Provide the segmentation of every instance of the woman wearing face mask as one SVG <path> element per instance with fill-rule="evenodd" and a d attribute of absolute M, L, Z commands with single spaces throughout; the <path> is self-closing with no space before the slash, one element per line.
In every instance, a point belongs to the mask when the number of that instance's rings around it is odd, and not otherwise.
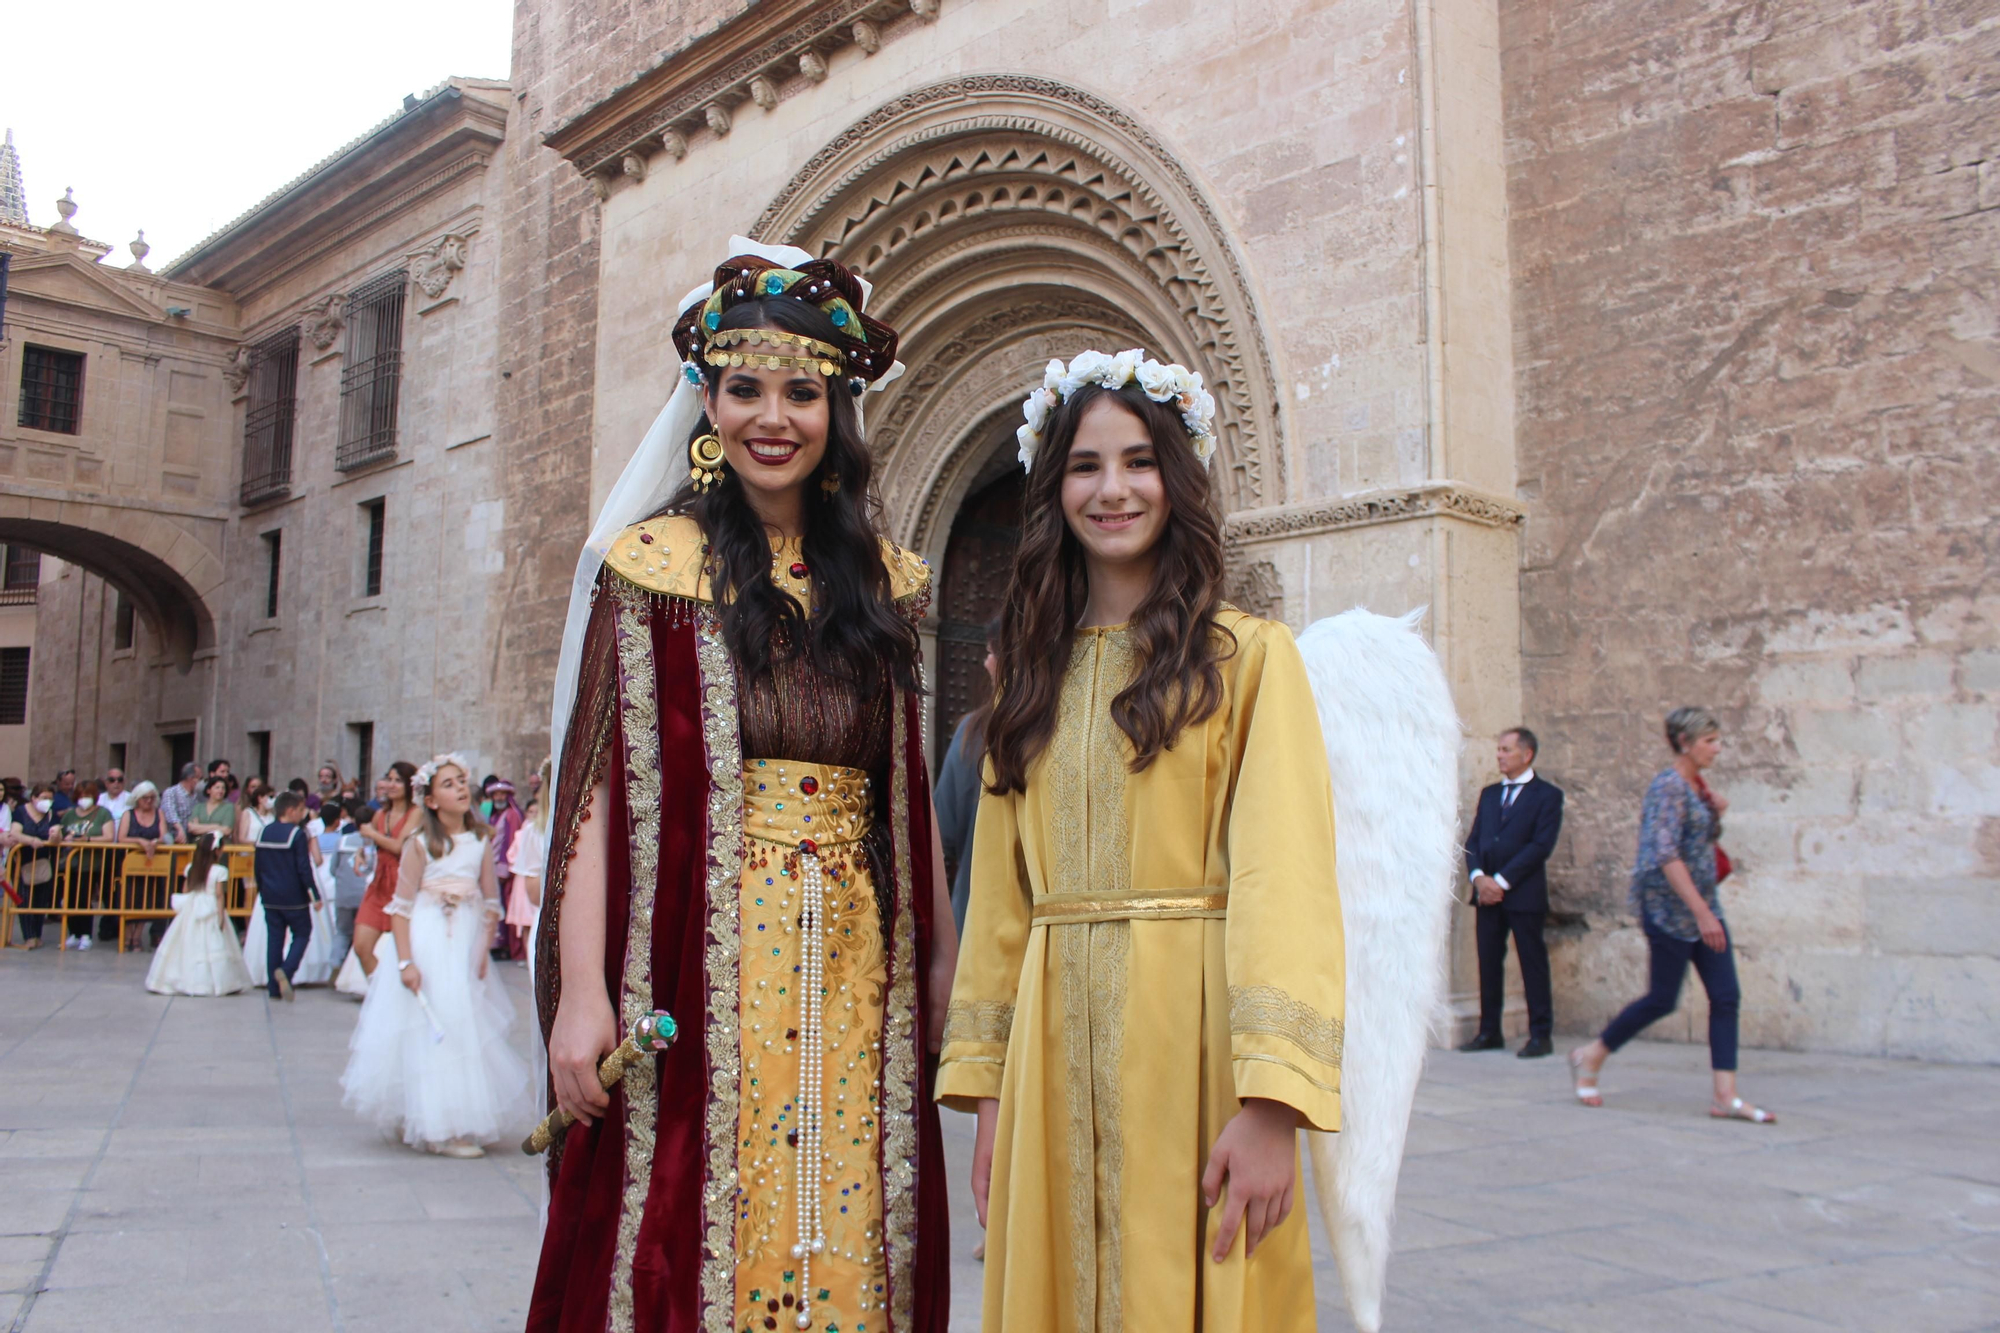
<path fill-rule="evenodd" d="M 1329 767 L 1304 663 L 1289 630 L 1222 604 L 1220 523 L 1206 475 L 1214 405 L 1195 374 L 1131 352 L 1051 363 L 1020 435 L 1028 475 L 1022 540 L 1003 612 L 998 692 L 990 719 L 963 960 L 952 996 L 938 1084 L 941 1100 L 978 1115 L 972 1190 L 987 1230 L 982 1326 L 991 1333 L 1104 1328 L 1310 1333 L 1316 1321 L 1306 1219 L 1297 1208 L 1297 1128 L 1338 1129 L 1345 988 Z"/>
<path fill-rule="evenodd" d="M 18 861 L 19 884 L 26 910 L 19 918 L 26 950 L 41 949 L 45 912 L 54 905 L 56 869 L 62 832 L 53 811 L 54 786 L 46 782 L 32 785 L 25 800 L 14 811 L 12 833 L 14 840 L 26 849 Z"/>
<path fill-rule="evenodd" d="M 928 570 L 880 536 L 859 401 L 895 364 L 896 333 L 866 313 L 866 285 L 840 263 L 738 239 L 708 288 L 689 293 L 674 331 L 682 384 L 606 502 L 580 561 L 557 681 L 555 778 L 536 971 L 555 1102 L 579 1117 L 553 1170 L 547 1232 L 527 1326 L 534 1333 L 630 1328 L 942 1330 L 949 1314 L 942 1141 L 923 1063 L 956 952 L 922 753 L 918 622 L 928 601 Z M 679 1040 L 607 1094 L 594 1076 L 599 1059 L 655 1007 L 679 1020 Z"/>
<path fill-rule="evenodd" d="M 263 778 L 253 776 L 244 784 L 242 805 L 236 821 L 234 839 L 238 844 L 254 846 L 262 832 L 272 822 L 275 791 Z"/>

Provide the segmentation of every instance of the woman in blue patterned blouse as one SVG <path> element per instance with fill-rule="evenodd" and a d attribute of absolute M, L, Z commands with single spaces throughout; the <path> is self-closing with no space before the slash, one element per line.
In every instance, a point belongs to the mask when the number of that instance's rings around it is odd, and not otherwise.
<path fill-rule="evenodd" d="M 1710 1116 L 1774 1124 L 1776 1117 L 1736 1095 L 1739 992 L 1732 949 L 1717 894 L 1720 821 L 1728 803 L 1709 789 L 1702 775 L 1720 753 L 1719 721 L 1706 709 L 1683 707 L 1668 715 L 1665 730 L 1676 760 L 1652 779 L 1644 800 L 1638 851 L 1630 886 L 1631 907 L 1644 926 L 1650 954 L 1650 992 L 1625 1008 L 1593 1042 L 1570 1053 L 1577 1097 L 1585 1106 L 1602 1106 L 1596 1075 L 1607 1057 L 1649 1025 L 1673 1012 L 1688 965 L 1693 963 L 1710 1001 L 1709 1036 L 1714 1092 Z"/>

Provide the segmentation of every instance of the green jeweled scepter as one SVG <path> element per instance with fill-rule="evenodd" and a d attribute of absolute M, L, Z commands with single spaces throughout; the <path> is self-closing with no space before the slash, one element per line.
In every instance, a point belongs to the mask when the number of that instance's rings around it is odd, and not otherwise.
<path fill-rule="evenodd" d="M 677 1037 L 677 1023 L 666 1011 L 655 1011 L 636 1023 L 625 1040 L 599 1064 L 598 1077 L 601 1087 L 608 1092 L 624 1078 L 627 1072 L 643 1058 L 666 1051 Z M 562 1137 L 574 1120 L 570 1113 L 559 1108 L 547 1116 L 523 1143 L 523 1152 L 529 1155 L 541 1154 Z"/>

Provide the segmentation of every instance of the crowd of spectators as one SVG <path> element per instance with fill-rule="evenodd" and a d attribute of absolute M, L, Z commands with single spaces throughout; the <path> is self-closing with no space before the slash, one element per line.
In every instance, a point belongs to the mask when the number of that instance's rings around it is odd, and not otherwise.
<path fill-rule="evenodd" d="M 55 906 L 60 848 L 82 844 L 138 849 L 150 858 L 163 846 L 182 847 L 211 832 L 222 845 L 252 846 L 272 820 L 279 790 L 261 774 L 240 779 L 229 759 L 218 758 L 205 767 L 186 762 L 164 790 L 149 780 L 130 784 L 123 768 L 111 767 L 100 776 L 79 779 L 75 769 L 65 769 L 49 782 L 26 782 L 16 777 L 0 778 L 0 888 L 16 909 L 20 944 L 40 948 L 44 910 Z M 330 761 L 320 764 L 313 781 L 295 776 L 284 789 L 304 797 L 308 833 L 315 839 L 332 838 L 344 830 L 373 826 L 390 801 L 395 767 L 365 786 Z M 515 785 L 491 773 L 482 781 L 477 813 L 494 827 L 496 867 L 504 884 L 509 875 L 509 857 L 523 821 L 523 809 L 538 793 L 541 775 L 528 777 L 526 801 L 517 803 Z M 88 950 L 95 939 L 116 940 L 116 917 L 86 917 L 73 912 L 66 917 L 64 946 Z M 504 930 L 496 939 L 496 952 L 506 951 L 509 937 Z"/>

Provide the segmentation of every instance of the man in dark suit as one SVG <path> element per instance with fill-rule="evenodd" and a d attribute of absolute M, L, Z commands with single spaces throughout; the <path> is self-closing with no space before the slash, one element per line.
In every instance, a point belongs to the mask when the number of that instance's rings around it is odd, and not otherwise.
<path fill-rule="evenodd" d="M 1519 727 L 1500 733 L 1496 757 L 1503 780 L 1483 789 L 1464 851 L 1477 920 L 1476 938 L 1480 978 L 1480 1024 L 1477 1034 L 1459 1049 L 1472 1052 L 1503 1047 L 1501 1029 L 1507 937 L 1511 933 L 1516 945 L 1529 1019 L 1529 1039 L 1518 1054 L 1523 1059 L 1552 1054 L 1552 1006 L 1549 961 L 1543 933 L 1549 904 L 1544 866 L 1560 835 L 1564 800 L 1563 790 L 1536 776 L 1532 767 L 1539 745 L 1532 731 Z"/>

